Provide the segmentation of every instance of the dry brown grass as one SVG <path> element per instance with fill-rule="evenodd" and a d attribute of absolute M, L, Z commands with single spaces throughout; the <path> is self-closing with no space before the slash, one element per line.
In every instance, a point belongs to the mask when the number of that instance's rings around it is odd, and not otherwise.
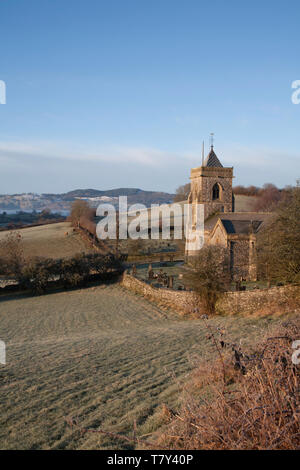
<path fill-rule="evenodd" d="M 63 222 L 61 223 L 51 224 L 33 227 L 24 228 L 17 231 L 22 236 L 22 247 L 26 258 L 35 256 L 53 258 L 58 258 L 71 257 L 80 252 L 90 253 L 95 251 L 87 244 L 83 240 L 77 232 L 73 232 L 70 222 Z M 0 241 L 5 238 L 8 232 L 4 231 L 0 233 Z"/>
<path fill-rule="evenodd" d="M 172 449 L 254 450 L 300 449 L 299 419 L 300 415 L 300 392 L 299 388 L 300 368 L 292 363 L 292 352 L 291 345 L 294 340 L 300 339 L 300 318 L 284 323 L 252 351 L 246 354 L 234 345 L 227 344 L 222 337 L 218 341 L 219 358 L 211 364 L 201 364 L 192 375 L 188 387 L 185 388 L 182 408 L 179 413 L 169 420 L 169 424 L 159 438 L 157 444 L 162 447 Z M 217 335 L 213 334 L 214 341 Z M 223 353 L 224 348 L 227 352 Z"/>

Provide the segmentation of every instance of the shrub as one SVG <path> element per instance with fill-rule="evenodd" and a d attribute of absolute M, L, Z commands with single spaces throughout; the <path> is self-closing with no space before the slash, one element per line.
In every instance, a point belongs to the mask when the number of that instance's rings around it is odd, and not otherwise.
<path fill-rule="evenodd" d="M 65 287 L 69 286 L 74 287 L 80 285 L 84 285 L 89 275 L 90 271 L 90 267 L 87 259 L 84 254 L 80 254 L 68 259 L 64 259 L 61 261 L 60 272 L 60 279 L 62 280 Z"/>
<path fill-rule="evenodd" d="M 53 260 L 49 259 L 37 258 L 30 258 L 26 263 L 23 268 L 22 273 L 20 280 L 21 287 L 29 288 L 34 292 L 32 293 L 40 294 L 44 293 L 50 280 L 54 279 L 56 270 L 55 268 L 57 263 Z"/>
<path fill-rule="evenodd" d="M 86 284 L 90 276 L 95 274 L 120 273 L 124 270 L 121 257 L 117 257 L 110 253 L 103 255 L 98 253 L 92 254 L 82 254 L 78 254 L 71 258 L 62 259 L 32 258 L 24 261 L 17 276 L 13 273 L 22 288 L 30 288 L 34 293 L 41 294 L 46 291 L 50 281 L 61 281 L 64 287 L 74 287 Z"/>
<path fill-rule="evenodd" d="M 300 367 L 292 363 L 292 342 L 300 337 L 300 322 L 298 318 L 293 322 L 284 323 L 274 337 L 266 338 L 255 350 L 245 354 L 233 346 L 234 353 L 232 359 L 222 354 L 226 373 L 224 382 L 223 366 L 220 361 L 200 366 L 194 373 L 186 388 L 184 402 L 181 410 L 169 420 L 169 424 L 159 438 L 157 444 L 166 449 L 248 450 L 287 450 L 300 448 L 299 424 L 300 412 L 300 395 L 299 391 Z M 223 339 L 219 346 L 226 345 Z"/>

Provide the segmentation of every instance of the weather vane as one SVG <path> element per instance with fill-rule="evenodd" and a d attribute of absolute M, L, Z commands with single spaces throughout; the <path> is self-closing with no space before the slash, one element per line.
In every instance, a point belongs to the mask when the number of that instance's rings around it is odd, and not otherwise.
<path fill-rule="evenodd" d="M 210 143 L 212 149 L 214 145 L 214 133 L 211 133 L 210 136 Z"/>

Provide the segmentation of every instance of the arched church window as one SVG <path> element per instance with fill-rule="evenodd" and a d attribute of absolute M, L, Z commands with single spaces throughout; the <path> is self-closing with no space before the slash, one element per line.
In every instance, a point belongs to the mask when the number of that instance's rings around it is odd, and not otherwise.
<path fill-rule="evenodd" d="M 219 200 L 221 195 L 220 186 L 218 183 L 215 183 L 214 187 L 213 185 L 212 198 L 214 200 Z"/>

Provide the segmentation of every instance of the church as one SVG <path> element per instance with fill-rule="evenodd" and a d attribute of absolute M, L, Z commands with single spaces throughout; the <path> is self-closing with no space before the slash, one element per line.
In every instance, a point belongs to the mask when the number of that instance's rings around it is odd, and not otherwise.
<path fill-rule="evenodd" d="M 246 212 L 235 212 L 235 200 L 232 188 L 233 174 L 233 167 L 223 167 L 215 152 L 212 144 L 209 154 L 200 167 L 191 169 L 191 189 L 188 200 L 191 205 L 204 204 L 204 245 L 219 245 L 228 250 L 229 267 L 232 279 L 236 280 L 257 281 L 256 250 L 257 235 L 270 215 L 270 213 Z M 200 252 L 189 251 L 187 244 L 185 255 L 187 263 L 191 257 L 197 256 Z M 197 227 L 197 221 L 193 219 L 193 228 Z M 197 210 L 192 212 L 197 215 Z"/>

